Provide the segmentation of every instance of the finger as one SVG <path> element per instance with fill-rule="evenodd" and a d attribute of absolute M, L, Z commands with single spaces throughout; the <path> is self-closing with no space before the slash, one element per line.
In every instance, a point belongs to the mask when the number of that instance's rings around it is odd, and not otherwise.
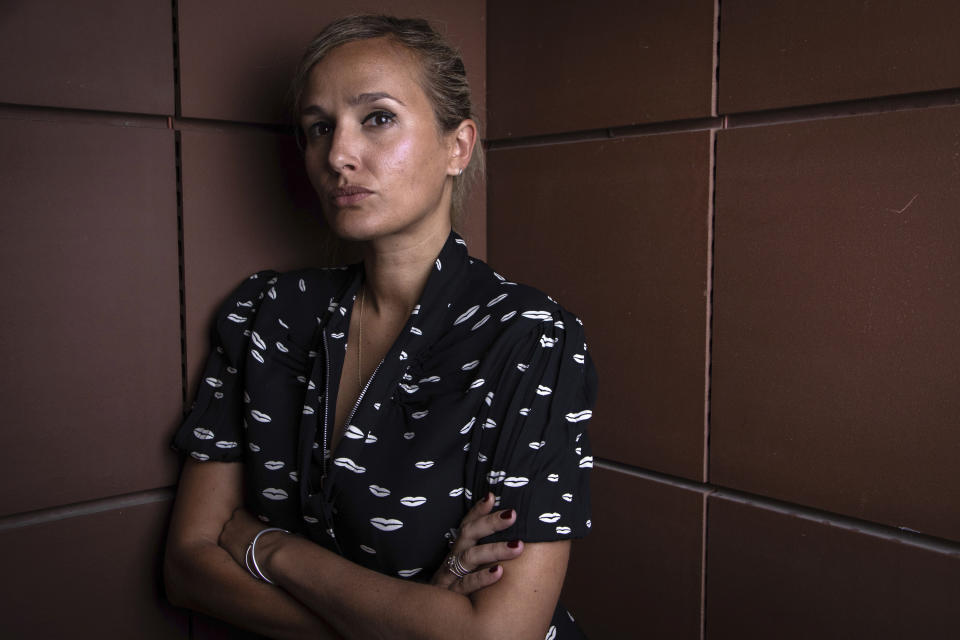
<path fill-rule="evenodd" d="M 476 502 L 463 518 L 460 525 L 461 529 L 465 526 L 490 513 L 495 501 L 492 492 L 488 492 L 484 497 Z"/>
<path fill-rule="evenodd" d="M 461 554 L 461 563 L 468 570 L 473 571 L 480 567 L 514 559 L 523 553 L 523 544 L 519 539 L 509 542 L 491 543 L 472 547 Z"/>
<path fill-rule="evenodd" d="M 512 509 L 507 509 L 483 516 L 462 527 L 460 534 L 454 549 L 458 551 L 465 550 L 475 545 L 477 541 L 496 532 L 501 531 L 513 525 L 516 519 L 516 511 Z"/>
<path fill-rule="evenodd" d="M 501 579 L 504 571 L 500 565 L 494 565 L 488 569 L 472 572 L 459 581 L 451 590 L 465 595 L 469 595 L 474 592 L 478 591 L 495 583 Z"/>

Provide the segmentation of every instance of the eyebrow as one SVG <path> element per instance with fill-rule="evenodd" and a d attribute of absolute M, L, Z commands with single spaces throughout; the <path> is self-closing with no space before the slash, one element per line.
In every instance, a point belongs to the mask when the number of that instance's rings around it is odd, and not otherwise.
<path fill-rule="evenodd" d="M 370 92 L 359 94 L 349 99 L 348 103 L 353 106 L 374 102 L 381 99 L 388 99 L 394 101 L 403 106 L 406 106 L 404 102 L 386 92 Z M 307 106 L 300 110 L 300 115 L 325 115 L 328 113 L 321 107 L 315 104 Z"/>

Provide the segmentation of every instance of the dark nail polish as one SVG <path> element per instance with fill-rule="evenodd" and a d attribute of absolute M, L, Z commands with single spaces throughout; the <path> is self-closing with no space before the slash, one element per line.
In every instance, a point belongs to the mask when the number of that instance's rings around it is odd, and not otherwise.
<path fill-rule="evenodd" d="M 520 541 L 518 540 L 512 540 L 507 543 L 507 547 L 515 549 L 520 546 Z"/>
<path fill-rule="evenodd" d="M 505 511 L 500 514 L 500 518 L 503 519 L 507 520 L 513 517 L 514 512 L 513 508 L 509 510 Z"/>
<path fill-rule="evenodd" d="M 499 565 L 495 565 L 491 567 L 490 566 L 489 571 L 490 573 L 494 573 L 499 569 Z"/>

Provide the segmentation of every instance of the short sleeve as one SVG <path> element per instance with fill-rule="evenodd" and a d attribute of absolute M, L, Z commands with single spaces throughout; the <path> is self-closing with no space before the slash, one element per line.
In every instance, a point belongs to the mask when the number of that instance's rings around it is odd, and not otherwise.
<path fill-rule="evenodd" d="M 519 539 L 529 542 L 547 541 L 586 536 L 591 526 L 589 477 L 593 462 L 587 428 L 596 399 L 597 378 L 579 319 L 561 309 L 548 315 L 541 311 L 530 312 L 529 317 L 538 321 L 521 344 L 511 351 L 502 364 L 508 372 L 493 396 L 491 416 L 499 432 L 484 490 L 491 490 L 500 500 L 500 508 L 515 508 L 519 516 L 515 525 L 483 541 Z"/>
<path fill-rule="evenodd" d="M 277 272 L 263 271 L 251 275 L 237 287 L 217 311 L 211 333 L 211 348 L 193 405 L 173 438 L 172 447 L 201 461 L 239 461 L 242 457 L 242 442 L 243 372 L 252 324 L 266 288 L 275 280 Z"/>

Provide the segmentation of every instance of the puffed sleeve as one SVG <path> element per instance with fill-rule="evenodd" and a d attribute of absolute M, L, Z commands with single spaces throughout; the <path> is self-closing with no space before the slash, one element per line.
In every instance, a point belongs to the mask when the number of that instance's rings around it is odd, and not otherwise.
<path fill-rule="evenodd" d="M 516 508 L 518 515 L 515 525 L 483 541 L 519 539 L 529 542 L 546 541 L 585 536 L 591 527 L 589 477 L 593 464 L 587 429 L 596 397 L 597 376 L 587 349 L 582 325 L 577 318 L 562 308 L 552 312 L 530 311 L 517 322 L 531 324 L 523 340 L 518 342 L 499 363 L 505 372 L 490 401 L 490 412 L 483 424 L 491 428 L 482 430 L 491 459 L 479 497 L 488 489 L 500 498 L 500 508 Z"/>
<path fill-rule="evenodd" d="M 239 461 L 242 456 L 242 441 L 243 372 L 252 324 L 265 290 L 278 274 L 272 271 L 261 271 L 250 276 L 237 287 L 217 311 L 211 333 L 211 349 L 196 394 L 195 402 L 174 436 L 172 447 L 202 461 Z"/>

